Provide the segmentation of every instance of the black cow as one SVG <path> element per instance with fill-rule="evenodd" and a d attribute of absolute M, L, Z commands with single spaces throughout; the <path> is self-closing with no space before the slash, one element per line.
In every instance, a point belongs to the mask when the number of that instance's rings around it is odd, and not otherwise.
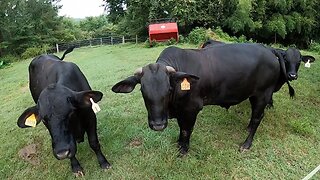
<path fill-rule="evenodd" d="M 300 64 L 301 61 L 306 62 L 305 63 L 309 61 L 311 63 L 315 61 L 315 58 L 311 56 L 302 56 L 299 50 L 298 50 L 294 48 L 290 48 L 285 51 L 285 50 L 269 47 L 265 47 L 267 48 L 276 55 L 279 60 L 280 63 L 282 63 L 282 67 L 286 68 L 281 70 L 285 73 L 280 73 L 280 77 L 274 92 L 278 92 L 285 82 L 295 80 L 299 77 L 297 75 Z M 210 48 L 214 47 L 218 45 L 223 45 L 226 43 L 210 39 L 208 40 L 202 44 L 201 48 Z M 292 87 L 288 84 L 290 92 L 290 94 L 293 98 L 294 94 L 294 91 Z M 273 101 L 272 97 L 269 103 L 268 102 L 268 107 L 273 107 Z"/>
<path fill-rule="evenodd" d="M 276 87 L 274 91 L 275 92 L 279 91 L 283 84 L 289 81 L 296 80 L 297 80 L 298 76 L 298 72 L 300 65 L 301 61 L 305 63 L 309 62 L 310 63 L 314 62 L 315 58 L 312 56 L 307 55 L 305 56 L 301 55 L 300 51 L 298 49 L 294 48 L 288 48 L 287 50 L 277 49 L 278 48 L 265 47 L 267 48 L 274 54 L 276 55 L 282 65 L 280 66 L 284 68 L 281 70 L 285 73 L 281 73 Z M 273 105 L 273 101 L 272 98 L 269 104 L 272 108 Z M 289 85 L 289 89 L 291 89 L 290 85 L 288 84 Z M 294 94 L 294 91 L 290 92 Z"/>
<path fill-rule="evenodd" d="M 264 115 L 264 110 L 266 106 L 271 99 L 281 73 L 282 73 L 279 61 L 270 50 L 259 44 L 226 44 L 212 48 L 196 49 L 182 49 L 175 47 L 166 48 L 160 55 L 155 63 L 138 69 L 135 74 L 116 84 L 112 87 L 112 91 L 119 93 L 129 93 L 134 89 L 136 84 L 141 83 L 141 90 L 148 113 L 148 117 L 149 127 L 154 130 L 159 131 L 166 128 L 168 118 L 177 118 L 180 129 L 180 135 L 178 141 L 181 154 L 186 154 L 189 148 L 189 141 L 196 119 L 198 112 L 206 105 L 219 105 L 226 108 L 239 103 L 249 98 L 252 110 L 251 120 L 248 126 L 249 135 L 245 141 L 240 147 L 241 151 L 249 149 L 251 147 L 254 135 Z"/>
<path fill-rule="evenodd" d="M 84 134 L 87 133 L 90 146 L 96 154 L 101 168 L 106 169 L 110 167 L 109 163 L 101 152 L 96 130 L 97 123 L 96 116 L 91 107 L 91 100 L 97 102 L 101 100 L 103 94 L 98 91 L 92 91 L 87 80 L 76 64 L 70 62 L 66 62 L 54 55 L 41 55 L 33 59 L 29 67 L 29 85 L 32 96 L 36 105 L 25 110 L 19 118 L 17 123 L 20 128 L 26 128 L 31 126 L 25 122 L 30 118 L 34 117 L 37 125 L 42 120 L 51 135 L 53 154 L 59 160 L 69 158 L 71 162 L 71 167 L 76 176 L 84 176 L 83 170 L 75 156 L 77 150 L 76 143 L 84 142 Z M 63 57 L 74 49 L 70 48 L 64 53 Z"/>

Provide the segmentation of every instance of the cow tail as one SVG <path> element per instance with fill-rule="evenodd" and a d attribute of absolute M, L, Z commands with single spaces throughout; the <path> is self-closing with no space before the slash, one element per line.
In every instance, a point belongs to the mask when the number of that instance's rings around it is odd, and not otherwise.
<path fill-rule="evenodd" d="M 72 46 L 70 47 L 65 51 L 63 55 L 60 59 L 61 60 L 63 60 L 65 58 L 66 54 L 70 53 L 71 52 L 72 52 L 75 47 L 76 46 Z"/>
<path fill-rule="evenodd" d="M 280 69 L 281 67 L 282 73 L 283 73 L 287 84 L 289 89 L 289 94 L 292 99 L 295 95 L 295 91 L 294 89 L 290 84 L 287 78 L 285 64 L 284 60 L 281 54 L 275 50 L 272 50 L 272 51 L 278 58 L 280 65 Z"/>

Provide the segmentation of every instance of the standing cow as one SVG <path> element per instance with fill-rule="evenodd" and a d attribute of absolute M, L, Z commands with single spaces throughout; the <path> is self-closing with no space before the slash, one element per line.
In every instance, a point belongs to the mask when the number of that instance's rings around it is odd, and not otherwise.
<path fill-rule="evenodd" d="M 274 92 L 275 92 L 279 91 L 282 86 L 289 81 L 296 80 L 298 77 L 298 71 L 300 64 L 301 60 L 302 61 L 306 64 L 309 60 L 309 63 L 315 62 L 315 58 L 311 56 L 301 56 L 301 54 L 299 50 L 295 48 L 289 48 L 288 50 L 284 50 L 270 47 L 265 47 L 267 48 L 278 58 L 282 68 L 286 68 L 281 70 L 284 72 L 280 74 L 279 82 L 278 82 Z M 226 44 L 223 42 L 218 41 L 210 39 L 208 40 L 202 44 L 201 48 L 213 48 L 216 46 Z M 294 91 L 292 87 L 288 84 L 291 96 L 294 96 Z M 268 102 L 268 107 L 273 107 L 273 101 L 272 97 L 269 103 Z"/>
<path fill-rule="evenodd" d="M 177 118 L 180 129 L 180 133 L 178 141 L 179 149 L 181 154 L 187 154 L 189 147 L 189 140 L 199 111 L 206 105 L 217 105 L 228 108 L 241 102 L 249 98 L 251 105 L 252 113 L 250 122 L 248 126 L 249 135 L 245 141 L 240 147 L 241 151 L 249 149 L 251 147 L 254 135 L 264 115 L 264 110 L 266 106 L 271 99 L 273 93 L 278 86 L 278 81 L 283 69 L 275 56 L 270 50 L 259 44 L 227 44 L 216 46 L 214 48 L 194 49 L 182 49 L 175 47 L 166 48 L 160 55 L 155 64 L 150 64 L 138 69 L 133 75 L 119 82 L 112 87 L 112 91 L 119 93 L 130 93 L 135 87 L 140 82 L 142 94 L 148 114 L 149 127 L 154 130 L 159 131 L 166 128 L 168 118 Z M 300 64 L 301 58 L 300 56 L 297 63 Z"/>
<path fill-rule="evenodd" d="M 48 130 L 51 136 L 53 153 L 58 160 L 69 158 L 71 162 L 71 167 L 76 176 L 84 176 L 83 170 L 75 156 L 77 150 L 76 143 L 84 142 L 84 134 L 87 133 L 90 146 L 96 154 L 101 168 L 107 169 L 111 166 L 101 151 L 97 135 L 96 128 L 97 124 L 96 120 L 96 116 L 91 107 L 92 103 L 100 101 L 103 95 L 100 91 L 92 91 L 85 77 L 78 67 L 74 63 L 62 61 L 65 55 L 74 49 L 70 47 L 64 54 L 61 59 L 54 55 L 41 55 L 33 59 L 29 67 L 29 85 L 32 96 L 36 105 L 25 110 L 19 118 L 17 123 L 20 128 L 25 128 L 36 125 L 42 121 Z"/>

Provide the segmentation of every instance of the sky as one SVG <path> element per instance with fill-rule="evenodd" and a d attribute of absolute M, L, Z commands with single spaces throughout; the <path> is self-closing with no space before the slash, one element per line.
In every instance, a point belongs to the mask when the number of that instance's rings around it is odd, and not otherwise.
<path fill-rule="evenodd" d="M 102 14 L 103 14 L 104 9 L 105 8 L 100 6 L 104 3 L 103 2 L 102 0 L 61 0 L 59 4 L 60 5 L 62 5 L 62 7 L 59 11 L 59 15 L 61 16 L 65 16 L 75 18 L 83 18 L 91 16 L 98 16 Z"/>

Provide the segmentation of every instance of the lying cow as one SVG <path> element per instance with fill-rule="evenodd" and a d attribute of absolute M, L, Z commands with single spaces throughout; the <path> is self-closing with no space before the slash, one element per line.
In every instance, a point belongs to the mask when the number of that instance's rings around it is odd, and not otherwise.
<path fill-rule="evenodd" d="M 69 158 L 71 162 L 71 167 L 76 176 L 83 176 L 83 170 L 75 156 L 77 150 L 76 143 L 84 142 L 84 134 L 87 133 L 90 146 L 96 154 L 101 168 L 106 169 L 110 167 L 109 163 L 101 152 L 96 130 L 97 123 L 96 116 L 91 107 L 92 103 L 100 101 L 103 95 L 100 91 L 92 91 L 85 77 L 78 67 L 74 63 L 62 61 L 65 55 L 73 50 L 73 47 L 66 51 L 61 59 L 54 55 L 41 55 L 33 59 L 29 67 L 29 85 L 32 96 L 36 105 L 25 110 L 19 118 L 17 123 L 20 128 L 25 128 L 36 125 L 42 121 L 47 128 L 51 136 L 53 153 L 58 160 Z"/>
<path fill-rule="evenodd" d="M 140 82 L 142 94 L 148 114 L 149 127 L 154 130 L 159 131 L 166 128 L 168 118 L 177 118 L 180 129 L 180 133 L 178 141 L 179 149 L 181 154 L 187 154 L 189 147 L 189 141 L 196 119 L 198 112 L 206 105 L 217 105 L 228 108 L 241 102 L 249 98 L 252 109 L 252 113 L 250 122 L 248 126 L 249 135 L 245 141 L 240 147 L 241 151 L 249 149 L 251 147 L 254 135 L 264 115 L 264 110 L 266 106 L 271 99 L 273 93 L 277 87 L 277 83 L 283 69 L 275 56 L 270 50 L 259 44 L 225 44 L 225 45 L 195 50 L 191 49 L 182 49 L 175 47 L 166 48 L 160 55 L 155 64 L 149 64 L 144 67 L 140 68 L 131 76 L 119 82 L 112 87 L 112 91 L 118 93 L 130 93 L 135 87 Z M 302 56 L 297 63 L 299 66 Z"/>

